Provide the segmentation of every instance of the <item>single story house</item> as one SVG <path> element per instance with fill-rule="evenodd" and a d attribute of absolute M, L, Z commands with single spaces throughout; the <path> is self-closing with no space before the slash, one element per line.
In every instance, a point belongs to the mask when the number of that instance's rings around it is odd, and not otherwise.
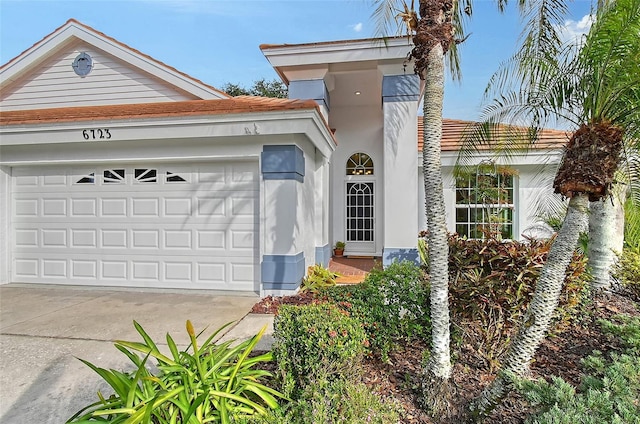
<path fill-rule="evenodd" d="M 328 264 L 335 241 L 346 241 L 346 255 L 380 256 L 385 264 L 402 259 L 417 259 L 417 233 L 425 227 L 421 170 L 421 120 L 417 117 L 423 85 L 404 63 L 408 49 L 406 38 L 389 39 L 387 47 L 372 39 L 288 45 L 261 45 L 262 52 L 289 88 L 289 99 L 232 97 L 86 25 L 72 19 L 0 68 L 0 282 L 228 290 L 275 294 L 295 291 L 310 264 Z M 547 143 L 509 164 L 517 171 L 503 178 L 498 170 L 493 177 L 505 194 L 500 202 L 501 232 L 515 239 L 536 223 L 533 203 L 549 184 L 541 184 L 540 164 L 558 162 L 564 135 L 556 130 L 546 133 Z M 451 173 L 466 122 L 444 120 L 443 165 L 449 229 L 473 236 L 486 205 L 469 193 L 478 175 L 463 184 Z"/>

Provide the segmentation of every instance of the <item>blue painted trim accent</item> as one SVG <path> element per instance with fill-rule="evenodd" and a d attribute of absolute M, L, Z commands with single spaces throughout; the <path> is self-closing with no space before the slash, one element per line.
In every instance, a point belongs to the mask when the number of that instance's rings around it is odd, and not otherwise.
<path fill-rule="evenodd" d="M 263 259 L 261 264 L 262 286 L 264 290 L 295 290 L 300 286 L 301 282 L 305 275 L 305 260 L 303 252 L 293 255 L 263 255 Z"/>
<path fill-rule="evenodd" d="M 417 248 L 383 248 L 383 266 L 385 267 L 395 262 L 399 262 L 408 261 L 413 262 L 419 265 L 420 261 L 419 254 Z"/>
<path fill-rule="evenodd" d="M 305 174 L 305 163 L 303 151 L 298 147 L 294 145 L 264 145 L 261 157 L 261 170 L 265 180 L 282 180 L 293 179 L 299 182 L 303 182 Z"/>
<path fill-rule="evenodd" d="M 330 108 L 330 100 L 329 93 L 326 87 L 324 80 L 320 79 L 315 80 L 303 80 L 291 81 L 288 88 L 288 97 L 291 99 L 311 99 L 316 101 L 319 105 L 324 106 L 328 109 Z"/>
<path fill-rule="evenodd" d="M 330 244 L 325 244 L 327 245 L 316 247 L 315 250 L 315 254 L 316 256 L 315 263 L 321 265 L 326 268 L 328 265 L 331 257 L 332 251 Z"/>
<path fill-rule="evenodd" d="M 392 75 L 383 77 L 382 94 L 383 102 L 393 102 L 418 101 L 420 94 L 420 81 L 418 75 Z"/>
<path fill-rule="evenodd" d="M 304 177 L 296 173 L 264 173 L 263 176 L 265 180 L 288 180 L 292 179 L 302 183 L 303 181 L 304 183 Z"/>

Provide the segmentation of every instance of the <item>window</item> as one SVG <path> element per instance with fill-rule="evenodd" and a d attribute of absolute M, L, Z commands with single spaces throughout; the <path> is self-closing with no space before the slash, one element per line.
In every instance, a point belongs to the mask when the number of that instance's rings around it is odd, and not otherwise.
<path fill-rule="evenodd" d="M 75 183 L 79 184 L 94 184 L 95 182 L 95 173 L 92 172 L 81 178 Z"/>
<path fill-rule="evenodd" d="M 166 174 L 166 181 L 167 183 L 176 182 L 186 182 L 186 180 L 182 177 L 179 175 L 169 171 L 167 171 Z"/>
<path fill-rule="evenodd" d="M 103 183 L 109 184 L 118 183 L 124 183 L 125 177 L 125 169 L 113 169 L 109 170 L 103 170 Z"/>
<path fill-rule="evenodd" d="M 456 231 L 459 235 L 471 238 L 478 238 L 495 237 L 501 239 L 513 239 L 514 185 L 515 170 L 505 167 L 500 167 L 490 162 L 483 162 L 476 167 L 475 172 L 459 174 L 456 178 Z"/>
<path fill-rule="evenodd" d="M 157 182 L 157 173 L 156 169 L 135 169 L 134 174 L 136 182 L 145 183 L 153 183 Z"/>
<path fill-rule="evenodd" d="M 362 153 L 355 153 L 347 160 L 346 169 L 346 175 L 373 175 L 374 171 L 374 165 L 372 160 L 368 154 Z"/>

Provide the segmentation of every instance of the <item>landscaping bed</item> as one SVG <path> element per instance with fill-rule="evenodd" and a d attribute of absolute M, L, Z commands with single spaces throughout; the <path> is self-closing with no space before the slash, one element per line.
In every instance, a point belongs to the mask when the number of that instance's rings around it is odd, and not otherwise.
<path fill-rule="evenodd" d="M 455 412 L 448 420 L 430 418 L 420 407 L 418 394 L 419 380 L 424 352 L 429 348 L 426 341 L 413 341 L 408 344 L 399 346 L 390 352 L 388 361 L 382 361 L 380 357 L 370 356 L 364 359 L 364 370 L 362 380 L 375 394 L 402 406 L 401 423 L 462 423 L 467 406 L 495 376 L 495 371 L 487 368 L 486 362 L 472 347 L 473 341 L 454 341 L 452 345 L 452 355 L 454 363 L 452 378 L 455 392 L 451 406 Z M 601 319 L 609 319 L 618 314 L 640 317 L 640 309 L 637 303 L 628 297 L 612 294 L 597 296 L 587 308 L 585 317 L 544 340 L 531 366 L 531 377 L 538 378 L 561 377 L 572 385 L 578 386 L 583 370 L 582 360 L 594 352 L 599 350 L 605 357 L 624 351 L 621 341 L 604 332 L 598 322 Z M 530 412 L 528 404 L 519 394 L 511 394 L 486 422 L 498 424 L 523 423 Z M 254 306 L 253 313 L 275 313 L 281 304 L 305 305 L 317 301 L 313 295 L 306 293 L 301 295 L 281 297 L 270 297 L 263 299 Z"/>

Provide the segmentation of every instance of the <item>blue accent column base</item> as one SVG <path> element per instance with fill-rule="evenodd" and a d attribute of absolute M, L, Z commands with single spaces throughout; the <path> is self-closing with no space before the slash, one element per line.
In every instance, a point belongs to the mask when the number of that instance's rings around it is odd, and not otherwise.
<path fill-rule="evenodd" d="M 262 283 L 262 290 L 271 291 L 294 291 L 299 288 L 301 282 L 305 275 L 305 260 L 303 252 L 293 255 L 264 255 L 261 265 Z"/>
<path fill-rule="evenodd" d="M 418 265 L 420 264 L 420 260 L 418 250 L 417 248 L 383 248 L 383 253 L 382 257 L 383 263 L 383 268 L 395 262 L 399 262 L 408 261 L 416 263 Z"/>
<path fill-rule="evenodd" d="M 330 244 L 325 244 L 327 245 L 316 247 L 315 250 L 315 263 L 321 265 L 326 268 L 329 264 L 329 260 L 331 259 L 332 251 Z"/>

